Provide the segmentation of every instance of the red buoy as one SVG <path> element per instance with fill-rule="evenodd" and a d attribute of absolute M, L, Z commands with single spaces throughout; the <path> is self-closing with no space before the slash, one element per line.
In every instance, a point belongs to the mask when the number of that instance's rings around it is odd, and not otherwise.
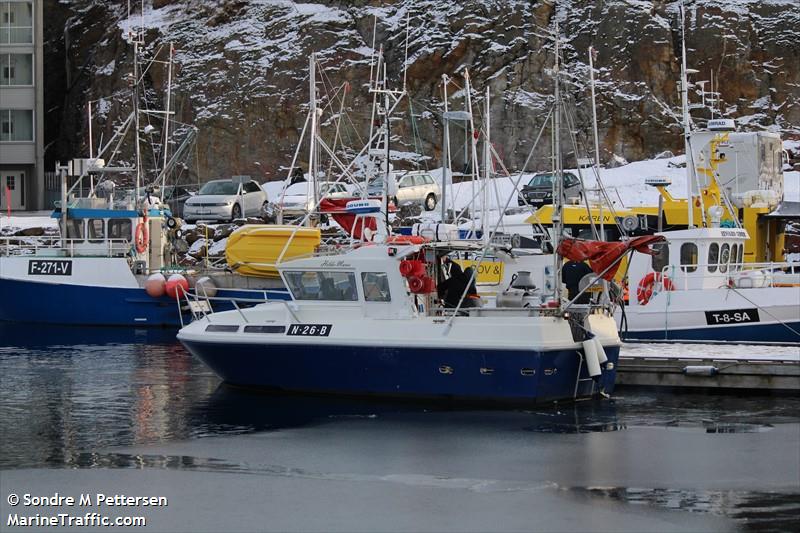
<path fill-rule="evenodd" d="M 188 282 L 184 276 L 180 274 L 172 274 L 168 279 L 165 285 L 165 293 L 172 298 L 177 299 L 188 291 L 189 286 Z"/>

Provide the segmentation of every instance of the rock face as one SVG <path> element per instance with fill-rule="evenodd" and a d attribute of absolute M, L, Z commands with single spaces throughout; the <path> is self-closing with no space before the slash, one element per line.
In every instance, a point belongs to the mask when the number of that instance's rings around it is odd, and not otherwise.
<path fill-rule="evenodd" d="M 402 119 L 392 122 L 393 146 L 398 158 L 438 167 L 441 150 L 442 74 L 454 78 L 448 88 L 451 110 L 464 107 L 463 70 L 469 67 L 477 122 L 482 120 L 482 95 L 490 88 L 493 144 L 509 169 L 521 168 L 552 105 L 553 42 L 548 36 L 558 20 L 562 37 L 566 95 L 569 103 L 565 121 L 576 136 L 563 135 L 567 165 L 592 147 L 588 82 L 588 47 L 596 48 L 597 96 L 602 161 L 607 162 L 618 156 L 633 161 L 666 151 L 683 152 L 679 123 L 680 20 L 677 1 L 562 0 L 558 2 L 527 0 L 365 0 L 347 1 L 145 0 L 145 14 L 128 16 L 125 0 L 46 0 L 47 110 L 48 160 L 87 154 L 86 101 L 95 100 L 94 139 L 109 135 L 130 110 L 126 76 L 131 70 L 131 48 L 124 36 L 131 27 L 144 25 L 146 52 L 166 60 L 165 43 L 174 42 L 177 52 L 173 107 L 176 119 L 200 128 L 188 182 L 235 174 L 249 174 L 262 181 L 286 177 L 308 110 L 308 56 L 315 51 L 324 72 L 317 75 L 324 137 L 333 146 L 342 95 L 347 119 L 341 121 L 336 149 L 352 155 L 359 150 L 371 124 L 369 85 L 373 37 L 384 48 L 391 84 L 402 88 L 406 47 L 405 20 L 409 21 L 406 81 L 410 97 L 397 108 Z M 750 128 L 777 127 L 786 136 L 800 136 L 800 13 L 795 0 L 709 0 L 691 4 L 686 13 L 688 61 L 696 80 L 713 80 L 720 95 L 719 112 Z M 152 108 L 163 108 L 160 92 L 167 82 L 162 68 L 152 68 L 145 76 Z M 545 132 L 528 170 L 549 167 L 549 135 Z M 463 165 L 464 131 L 452 126 L 454 168 Z M 701 123 L 709 114 L 699 110 L 693 115 Z"/>

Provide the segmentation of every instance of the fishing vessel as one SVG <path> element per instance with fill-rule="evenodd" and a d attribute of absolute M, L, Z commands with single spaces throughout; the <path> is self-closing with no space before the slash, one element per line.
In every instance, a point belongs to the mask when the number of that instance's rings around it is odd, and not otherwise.
<path fill-rule="evenodd" d="M 105 143 L 101 143 L 95 154 L 91 132 L 92 117 L 89 105 L 89 157 L 56 164 L 56 172 L 61 180 L 61 198 L 51 216 L 59 220 L 60 238 L 33 241 L 20 237 L 0 238 L 0 321 L 107 326 L 177 326 L 195 310 L 179 306 L 179 294 L 197 290 L 209 296 L 218 295 L 226 300 L 207 304 L 225 308 L 288 296 L 280 283 L 267 277 L 236 275 L 228 264 L 219 268 L 201 267 L 188 269 L 178 265 L 175 244 L 180 223 L 149 187 L 164 184 L 171 172 L 185 160 L 196 137 L 196 128 L 175 121 L 170 104 L 171 81 L 167 85 L 164 111 L 140 105 L 140 99 L 145 98 L 140 54 L 144 33 L 133 30 L 127 37 L 133 48 L 133 81 L 130 97 L 132 110 Z M 167 80 L 172 79 L 174 49 L 170 46 L 158 49 L 144 68 L 149 69 L 154 62 L 167 64 Z M 257 266 L 259 258 L 238 249 L 236 268 L 249 259 Z M 282 253 L 286 257 L 307 253 L 306 247 L 290 246 Z M 134 184 L 126 193 L 110 179 L 112 175 Z M 151 150 L 141 150 L 143 136 L 151 139 Z M 279 229 L 270 235 L 281 240 L 282 249 L 286 241 Z M 161 126 L 161 141 L 153 144 L 152 140 L 157 138 L 156 123 Z M 166 62 L 157 58 L 162 51 L 168 56 Z M 309 243 L 308 233 L 296 242 Z"/>
<path fill-rule="evenodd" d="M 600 307 L 565 314 L 555 299 L 536 307 L 509 307 L 445 309 L 436 303 L 437 280 L 444 281 L 442 258 L 453 252 L 455 243 L 383 243 L 355 247 L 344 253 L 287 261 L 277 267 L 291 294 L 291 301 L 267 303 L 238 311 L 209 313 L 180 330 L 178 340 L 229 384 L 278 390 L 518 402 L 572 399 L 613 392 L 620 343 L 613 317 Z M 476 245 L 464 243 L 460 246 L 477 251 Z"/>
<path fill-rule="evenodd" d="M 630 263 L 628 274 L 630 289 L 629 303 L 618 311 L 623 339 L 636 341 L 708 341 L 715 342 L 800 344 L 800 284 L 786 284 L 784 273 L 789 266 L 785 263 L 745 263 L 743 257 L 749 236 L 743 228 L 710 227 L 664 232 L 666 243 L 654 245 L 657 252 L 653 257 L 634 256 Z"/>
<path fill-rule="evenodd" d="M 361 199 L 348 202 L 343 210 L 351 214 L 352 246 L 274 265 L 291 294 L 291 301 L 264 303 L 242 310 L 205 313 L 179 331 L 178 340 L 229 384 L 285 391 L 524 403 L 584 398 L 613 393 L 620 342 L 611 309 L 604 301 L 587 305 L 566 305 L 560 283 L 552 283 L 548 291 L 519 275 L 513 288 L 521 293 L 519 298 L 508 298 L 491 307 L 482 307 L 469 289 L 477 274 L 455 267 L 455 260 L 461 252 L 475 256 L 479 265 L 490 247 L 490 241 L 432 240 L 421 235 L 392 235 L 386 223 L 387 205 L 384 193 L 382 200 Z M 371 87 L 377 99 L 403 96 L 388 89 L 384 81 Z M 384 162 L 375 166 L 388 172 L 388 116 L 386 112 Z M 556 77 L 556 100 L 560 102 L 559 82 Z M 560 264 L 560 257 L 554 254 L 553 265 Z"/>

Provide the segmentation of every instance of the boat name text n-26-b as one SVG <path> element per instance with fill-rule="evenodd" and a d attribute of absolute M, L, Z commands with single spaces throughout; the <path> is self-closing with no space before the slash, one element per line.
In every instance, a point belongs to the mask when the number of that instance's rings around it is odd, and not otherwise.
<path fill-rule="evenodd" d="M 68 276 L 72 276 L 72 261 L 66 260 L 29 260 L 28 265 L 28 275 L 47 275 Z"/>
<path fill-rule="evenodd" d="M 708 326 L 709 325 L 728 324 L 750 322 L 760 322 L 759 314 L 757 309 L 740 309 L 738 310 L 714 311 L 706 311 L 705 313 Z"/>
<path fill-rule="evenodd" d="M 286 334 L 293 336 L 329 336 L 332 326 L 331 324 L 293 324 L 289 326 Z"/>

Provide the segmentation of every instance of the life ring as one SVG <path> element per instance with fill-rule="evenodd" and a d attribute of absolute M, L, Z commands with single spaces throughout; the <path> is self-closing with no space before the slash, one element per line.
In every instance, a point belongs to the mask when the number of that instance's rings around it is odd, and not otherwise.
<path fill-rule="evenodd" d="M 661 283 L 665 291 L 671 291 L 675 290 L 673 282 L 665 275 L 662 280 L 662 274 L 657 272 L 651 272 L 641 279 L 637 288 L 637 298 L 640 305 L 646 305 L 652 297 L 656 283 Z"/>
<path fill-rule="evenodd" d="M 149 237 L 147 227 L 145 222 L 140 222 L 136 228 L 134 242 L 136 251 L 141 254 L 147 251 Z"/>
<path fill-rule="evenodd" d="M 429 241 L 427 238 L 421 236 L 407 235 L 395 235 L 387 238 L 386 241 L 387 244 L 423 244 Z"/>

